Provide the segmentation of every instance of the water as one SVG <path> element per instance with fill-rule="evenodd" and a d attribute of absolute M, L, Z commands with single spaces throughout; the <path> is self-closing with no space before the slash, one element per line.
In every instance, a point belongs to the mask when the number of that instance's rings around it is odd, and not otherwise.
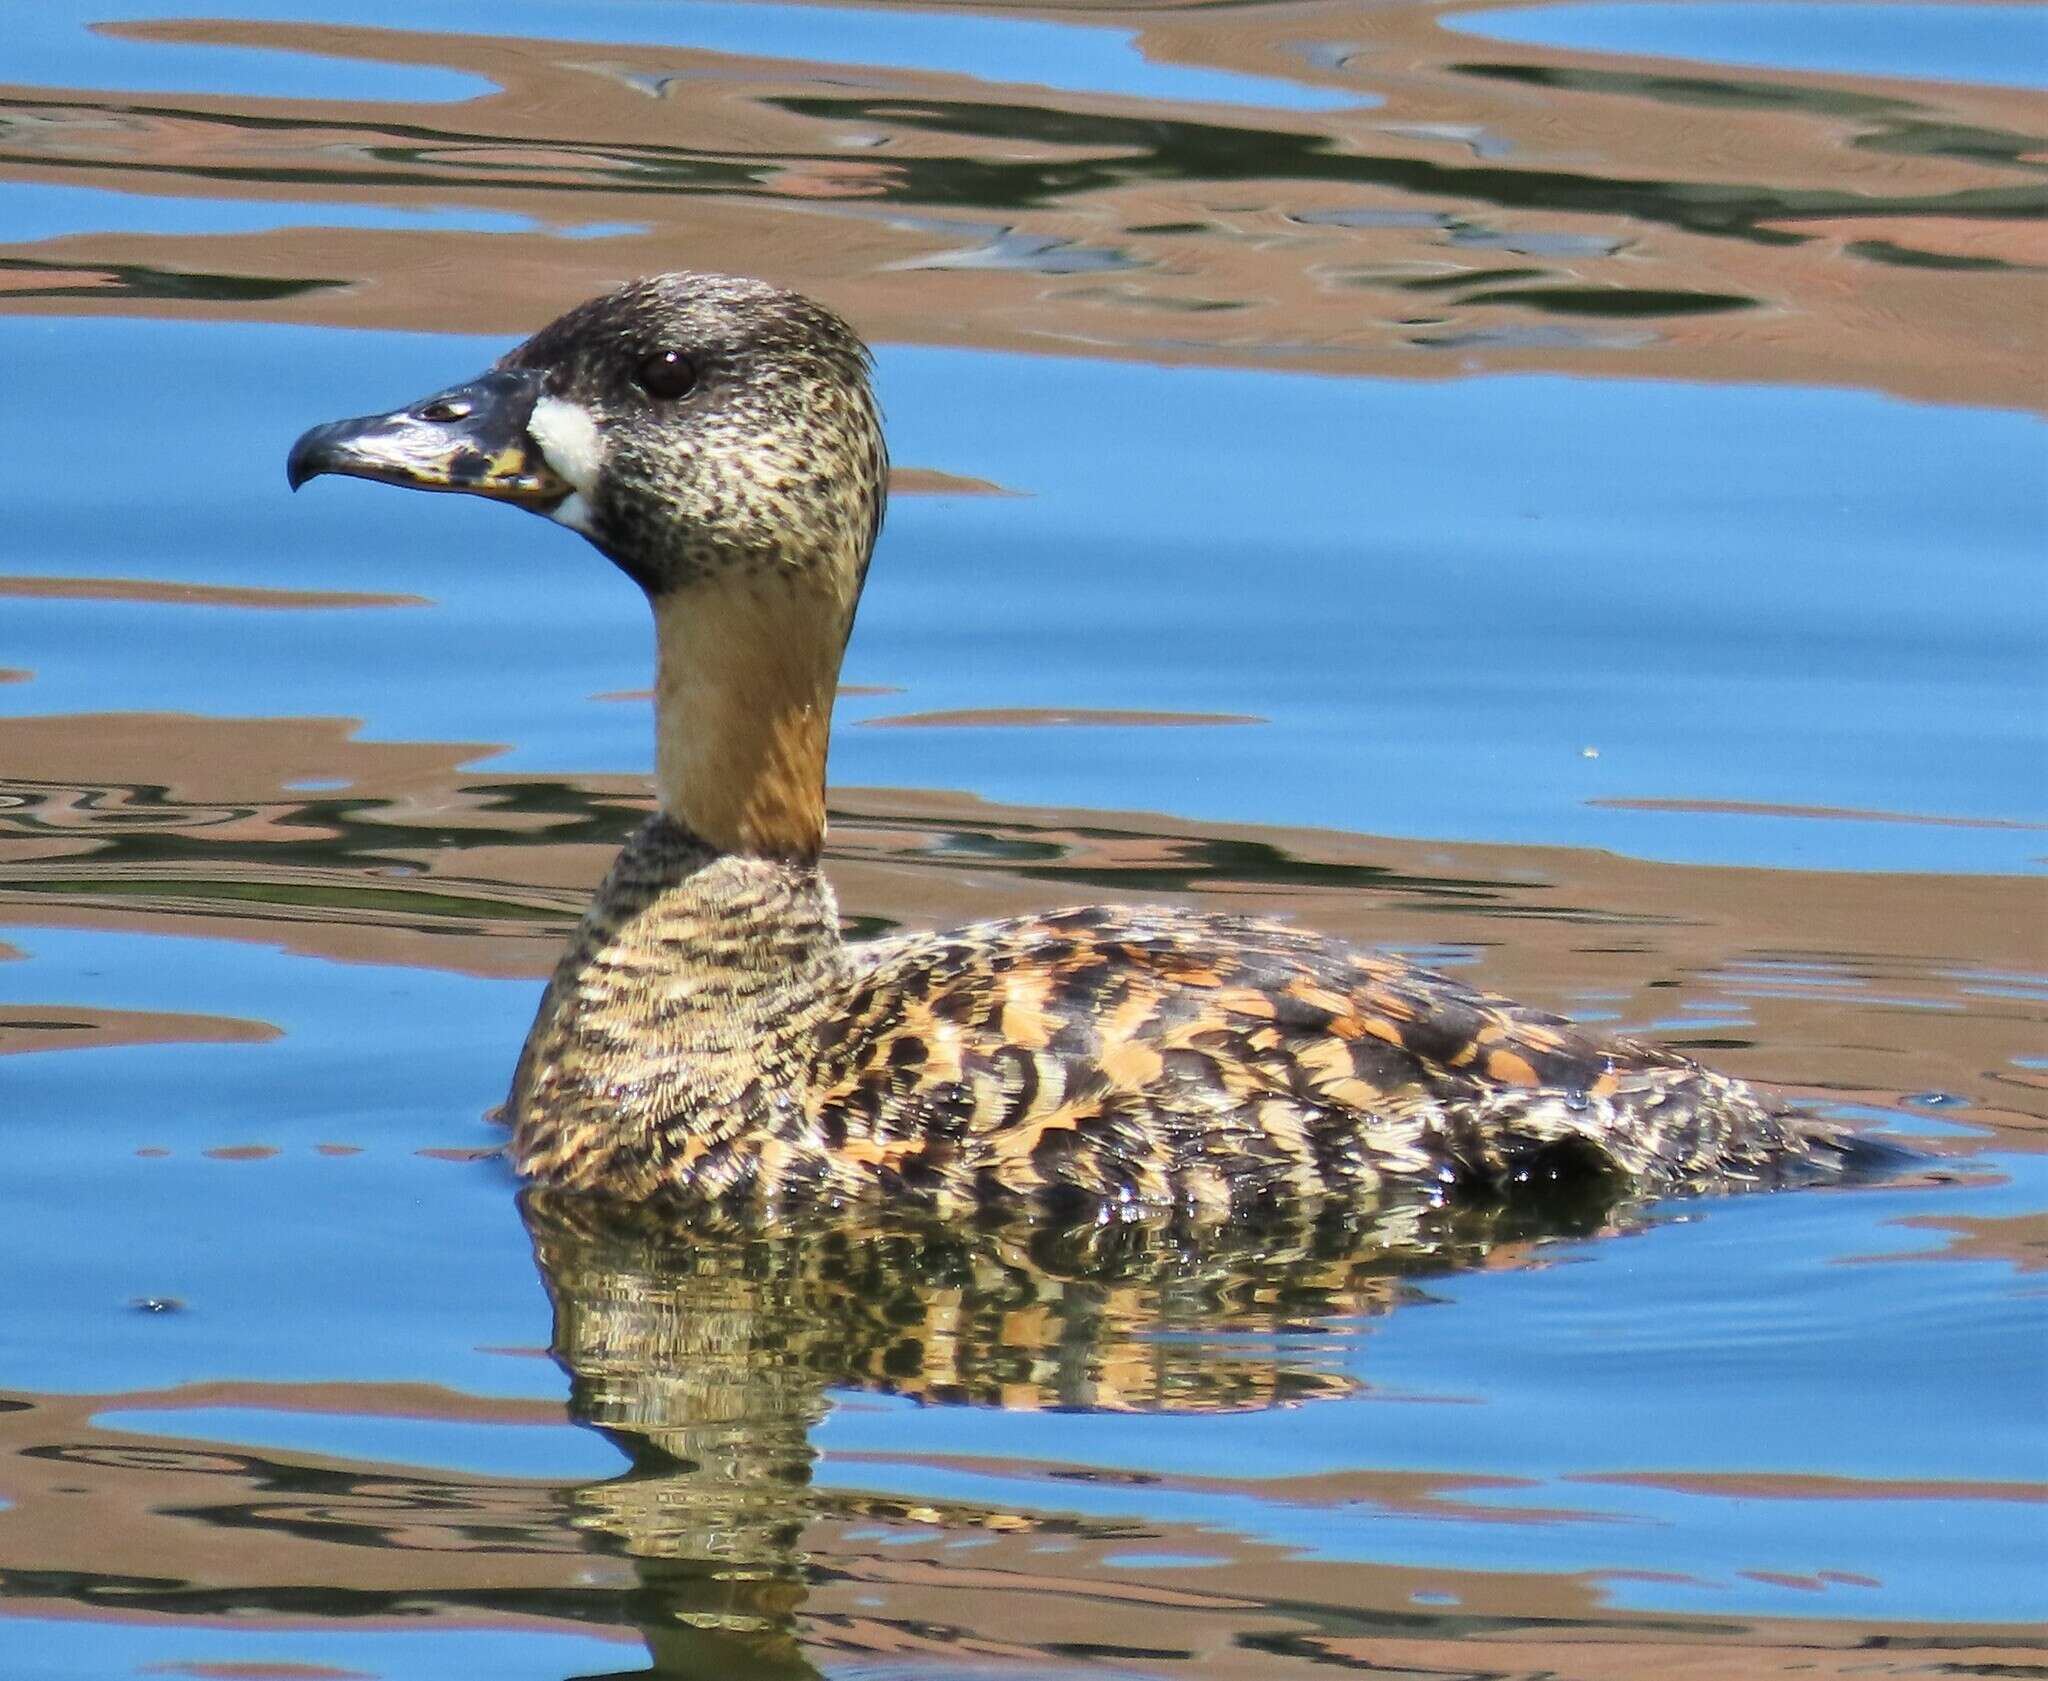
<path fill-rule="evenodd" d="M 2039 87 L 2048 79 L 2048 23 L 2037 10 L 1996 6 L 1812 4 L 1793 6 L 1701 1 L 1685 4 L 1547 6 L 1514 12 L 1457 16 L 1449 26 L 1491 39 L 1748 66 L 1960 83 Z"/>
<path fill-rule="evenodd" d="M 0 1672 L 30 1678 L 132 1674 L 1305 1677 L 1349 1664 L 1405 1673 L 2019 1673 L 2042 1658 L 2048 937 L 2041 194 L 2033 15 L 1990 6 L 1558 7 L 1444 18 L 1413 5 L 1060 12 L 590 3 L 473 9 L 136 4 L 0 7 L 0 450 L 11 515 L 0 564 L 0 1196 Z M 901 482 L 849 659 L 833 762 L 831 871 L 857 927 L 929 926 L 1100 896 L 1272 911 L 1690 1051 L 1921 1147 L 1930 1164 L 1890 1186 L 1598 1211 L 1541 1228 L 1429 1215 L 1212 1245 L 1026 1229 L 680 1232 L 516 1196 L 489 1120 L 558 942 L 645 796 L 649 636 L 635 592 L 565 533 L 505 511 L 329 480 L 287 497 L 281 457 L 301 426 L 432 390 L 617 277 L 684 262 L 763 274 L 829 299 L 873 337 Z"/>

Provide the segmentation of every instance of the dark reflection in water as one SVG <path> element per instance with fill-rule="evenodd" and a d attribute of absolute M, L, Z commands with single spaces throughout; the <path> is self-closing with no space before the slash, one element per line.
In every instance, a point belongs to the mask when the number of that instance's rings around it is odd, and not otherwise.
<path fill-rule="evenodd" d="M 168 910 L 212 901 L 225 909 L 355 913 L 430 932 L 444 918 L 467 924 L 527 921 L 565 932 L 584 903 L 585 886 L 553 891 L 522 879 L 490 881 L 462 869 L 414 880 L 392 877 L 392 869 L 411 869 L 427 840 L 443 859 L 488 846 L 504 856 L 586 845 L 615 850 L 645 814 L 646 797 L 587 780 L 535 777 L 464 780 L 456 809 L 439 809 L 428 836 L 408 803 L 371 793 L 194 800 L 159 782 L 64 783 L 0 775 L 0 840 L 17 843 L 20 864 L 51 848 L 49 868 L 11 872 L 8 894 L 114 900 Z M 1528 914 L 1517 899 L 1527 880 L 1316 859 L 1267 840 L 1218 834 L 1166 835 L 1126 824 L 1021 817 L 991 809 L 922 821 L 922 833 L 905 835 L 903 818 L 835 806 L 831 813 L 835 852 L 927 867 L 946 876 L 969 864 L 1048 883 L 1075 898 L 1100 890 L 1145 894 L 1192 893 L 1215 887 L 1398 892 L 1437 907 L 1507 916 Z M 1567 907 L 1580 921 L 1665 921 L 1655 914 Z M 892 917 L 871 914 L 847 919 L 856 937 L 876 937 L 899 926 Z"/>
<path fill-rule="evenodd" d="M 1266 1229 L 1195 1233 L 1147 1224 L 946 1226 L 876 1213 L 794 1230 L 684 1229 L 659 1213 L 528 1191 L 523 1209 L 554 1308 L 553 1352 L 571 1377 L 571 1415 L 603 1432 L 632 1462 L 621 1476 L 568 1491 L 574 1525 L 633 1561 L 640 1586 L 629 1602 L 664 1677 L 813 1677 L 797 1621 L 814 1573 L 801 1542 L 814 1519 L 897 1519 L 1003 1533 L 1062 1521 L 959 1503 L 931 1504 L 813 1486 L 811 1430 L 826 1417 L 829 1389 L 853 1389 L 946 1406 L 1210 1414 L 1340 1399 L 1361 1387 L 1330 1344 L 1331 1321 L 1384 1314 L 1411 1294 L 1413 1277 L 1524 1262 L 1537 1239 L 1618 1228 L 1625 1212 L 1589 1199 L 1515 1212 L 1416 1204 L 1365 1216 L 1346 1210 Z"/>
<path fill-rule="evenodd" d="M 1554 90 L 1640 98 L 1664 104 L 1712 109 L 1783 112 L 1852 119 L 1869 124 L 1845 142 L 1856 149 L 1905 156 L 1937 156 L 2013 168 L 2036 177 L 2048 171 L 2040 160 L 2040 136 L 1950 121 L 1911 100 L 1849 88 L 1718 77 L 1625 72 L 1572 66 L 1466 63 L 1446 66 L 1452 73 Z"/>
<path fill-rule="evenodd" d="M 1616 215 L 1700 233 L 1772 243 L 1794 243 L 1799 236 L 1766 224 L 1791 216 L 1867 216 L 1933 213 L 2037 217 L 2043 213 L 2044 197 L 2035 187 L 1977 188 L 1942 194 L 1892 196 L 1753 183 L 1701 191 L 1697 183 L 1672 180 L 1621 180 L 1587 173 L 1342 153 L 1321 136 L 1257 130 L 1198 122 L 1054 112 L 1031 106 L 892 99 L 797 97 L 772 102 L 798 116 L 901 127 L 957 137 L 1095 150 L 1095 156 L 1064 156 L 1057 163 L 945 160 L 943 166 L 920 170 L 917 160 L 891 161 L 903 173 L 883 190 L 925 202 L 1022 209 L 1146 179 L 1228 182 L 1311 181 L 1390 187 L 1424 198 L 1449 198 L 1493 206 Z"/>
<path fill-rule="evenodd" d="M 1709 195 L 1687 180 L 1624 180 L 1583 172 L 1344 153 L 1322 135 L 1226 124 L 950 100 L 799 95 L 763 101 L 798 117 L 1061 149 L 1056 160 L 893 156 L 864 179 L 862 196 L 887 204 L 1021 211 L 1136 182 L 1329 182 L 1397 188 L 1425 199 L 1622 216 L 1714 235 L 1790 244 L 1798 236 L 1766 224 L 1790 216 L 1870 216 L 1932 213 L 2040 217 L 2044 199 L 2033 185 L 1889 196 L 1759 182 L 1724 186 Z M 237 115 L 210 121 L 292 137 L 354 132 L 360 167 L 206 164 L 124 158 L 122 168 L 138 175 L 252 184 L 455 190 L 647 195 L 760 193 L 778 171 L 843 161 L 821 151 L 749 161 L 656 142 L 552 140 L 525 165 L 516 136 L 439 126 Z M 1871 150 L 1961 158 L 2038 175 L 2038 137 L 1941 122 L 1904 100 L 1767 83 L 1471 63 L 1448 67 L 1458 74 L 1573 90 L 1628 94 L 1670 102 L 1854 117 L 1874 123 L 1851 143 Z M 16 96 L 0 104 L 0 134 L 11 118 L 76 114 L 208 126 L 209 114 L 133 100 L 56 100 Z M 0 149 L 0 167 L 48 169 L 71 161 Z"/>
<path fill-rule="evenodd" d="M 0 257 L 0 275 L 10 276 L 4 290 L 18 298 L 60 299 L 75 298 L 196 302 L 263 303 L 345 285 L 343 280 L 256 277 L 199 272 L 146 265 L 99 262 L 67 263 Z"/>
<path fill-rule="evenodd" d="M 1836 224 L 1912 224 L 1927 219 L 2026 224 L 2045 215 L 2038 136 L 1964 122 L 1888 94 L 1722 77 L 1649 75 L 1572 66 L 1455 62 L 1442 74 L 1467 80 L 1848 125 L 1844 144 L 1865 152 L 1965 163 L 2021 178 L 1930 192 L 1757 179 L 1701 182 L 1664 157 L 1628 173 L 1545 167 L 1484 153 L 1468 161 L 1362 151 L 1319 129 L 937 97 L 775 93 L 759 103 L 831 138 L 865 132 L 918 141 L 854 165 L 832 144 L 763 152 L 725 151 L 711 133 L 698 144 L 572 136 L 307 114 L 220 113 L 129 99 L 0 98 L 0 172 L 62 180 L 82 159 L 21 136 L 74 131 L 87 152 L 105 148 L 103 129 L 188 135 L 179 146 L 119 148 L 101 159 L 155 191 L 222 194 L 290 188 L 490 203 L 546 199 L 558 217 L 580 219 L 593 197 L 630 214 L 676 215 L 653 200 L 758 202 L 788 192 L 816 211 L 801 182 L 826 182 L 843 216 L 890 216 L 897 232 L 939 237 L 943 248 L 891 264 L 896 271 L 974 269 L 1062 276 L 1155 269 L 1170 256 L 1147 240 L 1131 247 L 1003 221 L 960 221 L 944 211 L 1030 217 L 1086 201 L 1172 191 L 1183 185 L 1394 192 L 1405 205 L 1458 205 L 1460 214 L 1583 216 L 1777 248 L 1801 245 Z M 264 304 L 350 285 L 344 278 L 230 275 L 93 259 L 73 266 L 32 257 L 0 262 L 22 296 Z M 1771 295 L 1694 284 L 1636 285 L 1626 270 L 1579 283 L 1565 252 L 1547 252 L 1553 266 L 1529 272 L 1554 284 L 1468 291 L 1460 307 L 1506 306 L 1564 317 L 1682 318 L 1770 305 Z M 1850 240 L 1848 254 L 1890 265 L 2004 272 L 2027 267 L 1994 254 L 1933 263 L 1911 239 Z M 1245 308 L 1244 297 L 1169 298 L 1152 288 L 1144 301 L 1180 312 Z M 1414 282 L 1368 270 L 1344 274 L 1342 285 L 1399 293 Z M 270 156 L 242 162 L 235 138 L 264 134 Z M 1556 347 L 1636 344 L 1564 333 Z M 1459 271 L 1449 283 L 1482 286 L 1492 276 Z M 1474 342 L 1457 334 L 1416 341 L 1440 347 Z M 1170 223 L 1128 228 L 1129 235 L 1174 230 Z M 1500 343 L 1545 344 L 1510 330 Z"/>

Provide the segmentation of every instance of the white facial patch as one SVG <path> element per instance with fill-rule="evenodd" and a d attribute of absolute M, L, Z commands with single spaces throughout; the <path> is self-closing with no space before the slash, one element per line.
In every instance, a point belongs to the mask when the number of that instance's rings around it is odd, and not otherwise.
<path fill-rule="evenodd" d="M 547 517 L 558 523 L 587 536 L 592 535 L 590 507 L 581 492 L 569 495 L 547 512 Z"/>
<path fill-rule="evenodd" d="M 598 426 L 587 411 L 577 405 L 554 396 L 542 396 L 536 401 L 527 428 L 549 467 L 576 491 L 554 516 L 566 524 L 577 523 L 563 515 L 571 504 L 582 504 L 580 517 L 587 519 L 587 503 L 594 490 L 601 464 L 602 448 Z"/>

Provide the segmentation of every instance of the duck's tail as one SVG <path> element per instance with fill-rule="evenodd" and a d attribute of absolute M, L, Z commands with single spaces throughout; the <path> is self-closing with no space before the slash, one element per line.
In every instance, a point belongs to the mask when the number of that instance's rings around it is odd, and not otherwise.
<path fill-rule="evenodd" d="M 1705 1193 L 1882 1179 L 1905 1169 L 1916 1159 L 1911 1152 L 1766 1097 L 1745 1084 L 1686 1063 L 1623 1073 L 1602 1095 L 1548 1088 L 1498 1089 L 1487 1095 L 1473 1130 L 1479 1150 L 1459 1153 L 1479 1169 L 1475 1181 L 1510 1196 L 1588 1176 L 1615 1178 L 1640 1194 Z"/>

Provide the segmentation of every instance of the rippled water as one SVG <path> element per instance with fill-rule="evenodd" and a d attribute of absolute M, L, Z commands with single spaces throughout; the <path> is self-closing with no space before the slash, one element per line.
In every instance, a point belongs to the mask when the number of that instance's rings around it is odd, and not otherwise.
<path fill-rule="evenodd" d="M 1168 1676 L 2032 1673 L 2044 1656 L 2048 1001 L 2048 591 L 2042 590 L 2043 140 L 2038 13 L 1988 5 L 894 7 L 501 3 L 488 14 L 434 0 L 0 7 L 0 476 L 0 1129 L 0 1672 L 11 1677 Z M 620 276 L 683 264 L 759 273 L 828 299 L 875 340 L 900 482 L 840 702 L 830 865 L 849 919 L 871 931 L 1111 896 L 1270 910 L 1681 1046 L 1926 1150 L 1905 1180 L 1856 1190 L 1587 1211 L 1541 1228 L 1429 1213 L 1196 1247 L 1149 1233 L 951 1232 L 900 1220 L 763 1235 L 677 1230 L 515 1196 L 489 1120 L 556 945 L 645 797 L 649 636 L 633 589 L 562 532 L 477 505 L 326 482 L 287 498 L 281 455 L 302 425 L 431 390 Z"/>

